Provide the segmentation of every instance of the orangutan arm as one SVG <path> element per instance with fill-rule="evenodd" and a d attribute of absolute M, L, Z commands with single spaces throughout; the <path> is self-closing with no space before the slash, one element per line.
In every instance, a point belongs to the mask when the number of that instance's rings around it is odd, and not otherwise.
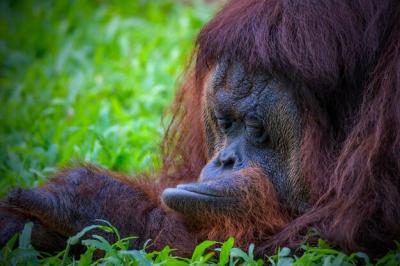
<path fill-rule="evenodd" d="M 47 243 L 54 243 L 54 238 L 66 240 L 70 236 L 75 234 L 86 226 L 95 223 L 100 223 L 95 219 L 102 219 L 110 222 L 119 229 L 122 236 L 138 236 L 139 240 L 133 242 L 133 248 L 141 248 L 144 241 L 152 239 L 152 248 L 160 248 L 165 245 L 171 245 L 185 253 L 191 245 L 192 240 L 184 225 L 171 214 L 167 214 L 160 206 L 157 199 L 145 192 L 151 188 L 153 193 L 156 188 L 139 182 L 135 183 L 120 175 L 116 175 L 94 167 L 82 167 L 75 169 L 64 170 L 42 187 L 31 189 L 24 189 L 18 188 L 10 192 L 1 204 L 0 215 L 0 245 L 4 245 L 5 241 L 23 228 L 23 224 L 28 221 L 34 221 L 32 241 L 36 248 L 48 251 Z M 111 235 L 110 240 L 114 240 Z"/>

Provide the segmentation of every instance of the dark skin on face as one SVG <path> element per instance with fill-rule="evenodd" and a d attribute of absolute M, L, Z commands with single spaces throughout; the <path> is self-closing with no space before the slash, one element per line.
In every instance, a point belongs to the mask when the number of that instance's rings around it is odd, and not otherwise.
<path fill-rule="evenodd" d="M 300 162 L 299 154 L 301 138 L 301 119 L 299 110 L 294 99 L 290 83 L 284 80 L 260 73 L 248 75 L 240 63 L 231 64 L 223 62 L 215 67 L 208 80 L 205 100 L 206 104 L 205 119 L 208 146 L 211 159 L 203 169 L 197 183 L 180 184 L 175 188 L 168 188 L 162 194 L 162 199 L 167 206 L 185 215 L 192 216 L 206 210 L 212 210 L 219 213 L 232 212 L 242 207 L 240 193 L 243 187 L 237 185 L 240 172 L 251 167 L 259 168 L 273 185 L 277 193 L 279 200 L 285 208 L 294 213 L 302 212 L 306 205 L 306 194 L 304 187 L 304 182 L 299 168 Z"/>

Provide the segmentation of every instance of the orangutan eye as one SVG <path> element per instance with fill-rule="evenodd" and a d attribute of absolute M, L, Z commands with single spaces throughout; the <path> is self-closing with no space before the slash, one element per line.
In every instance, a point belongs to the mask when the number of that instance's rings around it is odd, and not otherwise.
<path fill-rule="evenodd" d="M 245 125 L 246 129 L 246 133 L 249 139 L 257 144 L 262 144 L 267 142 L 269 138 L 267 131 L 264 127 L 261 121 L 257 119 L 249 119 L 251 120 L 246 120 Z"/>
<path fill-rule="evenodd" d="M 223 134 L 225 134 L 229 133 L 230 129 L 231 129 L 233 124 L 232 120 L 225 118 L 217 118 L 217 120 L 218 126 Z"/>

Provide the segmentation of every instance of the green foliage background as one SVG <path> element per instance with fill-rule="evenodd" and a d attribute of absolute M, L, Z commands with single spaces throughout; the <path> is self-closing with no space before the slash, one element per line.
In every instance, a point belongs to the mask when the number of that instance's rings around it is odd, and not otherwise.
<path fill-rule="evenodd" d="M 167 105 L 172 101 L 177 82 L 190 58 L 193 42 L 198 30 L 213 14 L 216 6 L 195 1 L 186 4 L 182 1 L 163 0 L 105 1 L 59 1 L 53 0 L 41 1 L 1 1 L 0 8 L 0 128 L 0 196 L 13 186 L 32 186 L 44 181 L 56 168 L 74 160 L 87 161 L 120 171 L 132 173 L 158 167 L 158 145 L 165 126 L 161 126 L 161 117 Z"/>

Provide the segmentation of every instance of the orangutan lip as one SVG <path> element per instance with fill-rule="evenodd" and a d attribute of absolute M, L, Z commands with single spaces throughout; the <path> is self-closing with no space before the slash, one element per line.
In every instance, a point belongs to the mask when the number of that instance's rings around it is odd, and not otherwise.
<path fill-rule="evenodd" d="M 200 188 L 202 187 L 197 186 L 193 186 L 189 184 L 187 184 L 177 185 L 176 189 L 183 190 L 202 195 L 212 197 L 217 197 L 221 198 L 226 196 L 220 194 L 216 192 L 203 189 Z"/>

